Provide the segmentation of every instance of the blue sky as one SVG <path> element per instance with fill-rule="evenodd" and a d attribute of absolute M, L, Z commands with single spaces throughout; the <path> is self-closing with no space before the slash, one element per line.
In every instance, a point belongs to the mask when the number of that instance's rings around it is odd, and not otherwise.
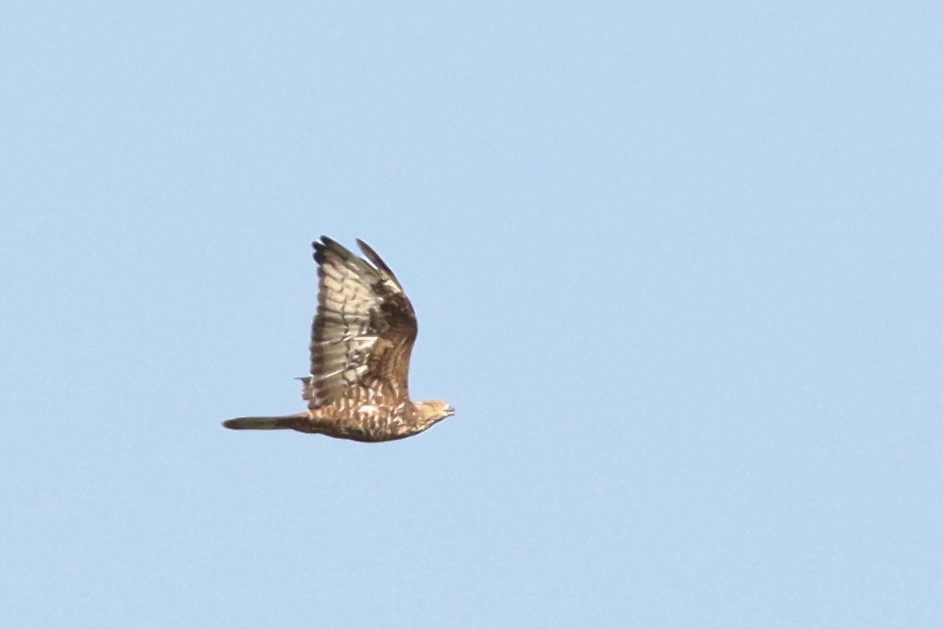
<path fill-rule="evenodd" d="M 937 627 L 943 625 L 943 367 L 941 264 L 943 260 L 943 8 L 930 2 L 650 3 L 36 3 L 0 7 L 0 287 L 0 422 L 0 502 L 0 625 L 7 627 Z M 359 236 L 374 246 L 401 278 L 420 317 L 410 388 L 416 398 L 446 398 L 459 412 L 418 438 L 371 446 L 294 433 L 234 433 L 218 423 L 238 415 L 298 412 L 317 283 L 309 243 L 323 233 L 350 245 Z"/>

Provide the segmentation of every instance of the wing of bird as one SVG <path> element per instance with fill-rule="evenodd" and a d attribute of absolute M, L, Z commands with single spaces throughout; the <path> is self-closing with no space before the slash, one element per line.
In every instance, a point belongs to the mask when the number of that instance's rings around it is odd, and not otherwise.
<path fill-rule="evenodd" d="M 302 378 L 304 389 L 303 395 L 311 409 L 343 400 L 361 404 L 394 404 L 408 399 L 408 372 L 411 350 L 417 335 L 417 324 L 412 306 L 392 271 L 365 242 L 357 241 L 367 260 L 361 258 L 331 239 L 322 236 L 321 241 L 313 243 L 315 260 L 318 266 L 319 286 L 318 308 L 312 328 L 310 377 Z"/>

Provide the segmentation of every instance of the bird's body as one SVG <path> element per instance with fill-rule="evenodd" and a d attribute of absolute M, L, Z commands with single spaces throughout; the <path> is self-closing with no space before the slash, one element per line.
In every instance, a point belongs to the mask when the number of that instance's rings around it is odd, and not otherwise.
<path fill-rule="evenodd" d="M 331 437 L 366 442 L 375 442 L 397 440 L 417 434 L 430 426 L 429 419 L 445 409 L 426 408 L 429 403 L 414 403 L 407 401 L 393 406 L 378 406 L 374 404 L 362 404 L 355 406 L 344 403 L 337 403 L 293 415 L 277 417 L 247 417 L 228 420 L 222 425 L 232 429 L 291 429 L 301 432 L 326 435 Z"/>
<path fill-rule="evenodd" d="M 288 429 L 365 442 L 391 441 L 417 434 L 455 412 L 447 403 L 438 401 L 414 402 L 408 398 L 408 370 L 411 351 L 418 330 L 412 306 L 392 272 L 369 246 L 357 240 L 369 263 L 329 238 L 323 236 L 320 242 L 313 243 L 319 278 L 319 302 L 312 329 L 310 376 L 301 379 L 304 384 L 303 398 L 308 401 L 308 410 L 298 414 L 276 417 L 245 417 L 228 420 L 222 424 L 229 429 Z"/>

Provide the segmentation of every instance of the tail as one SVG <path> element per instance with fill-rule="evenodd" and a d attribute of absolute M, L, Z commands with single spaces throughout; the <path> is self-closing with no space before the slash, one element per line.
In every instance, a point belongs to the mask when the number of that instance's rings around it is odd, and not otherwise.
<path fill-rule="evenodd" d="M 287 429 L 292 428 L 297 416 L 282 416 L 280 417 L 244 417 L 231 419 L 227 420 L 222 423 L 223 427 L 235 430 L 264 430 Z"/>

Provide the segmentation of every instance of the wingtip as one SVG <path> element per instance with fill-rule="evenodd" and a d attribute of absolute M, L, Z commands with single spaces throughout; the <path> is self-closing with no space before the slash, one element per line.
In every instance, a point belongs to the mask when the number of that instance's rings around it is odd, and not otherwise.
<path fill-rule="evenodd" d="M 324 259 L 324 251 L 331 246 L 337 246 L 337 242 L 327 236 L 321 235 L 320 241 L 316 240 L 311 243 L 314 250 L 313 256 L 315 261 L 320 264 Z"/>
<path fill-rule="evenodd" d="M 313 257 L 316 263 L 321 264 L 325 261 L 326 251 L 332 251 L 344 258 L 351 258 L 358 259 L 357 256 L 341 244 L 327 236 L 321 235 L 320 240 L 313 241 L 312 246 L 314 250 Z M 395 281 L 395 276 L 389 268 L 375 251 L 365 242 L 357 237 L 356 242 L 360 249 L 371 263 Z"/>
<path fill-rule="evenodd" d="M 356 241 L 359 247 L 366 257 L 381 273 L 386 275 L 393 283 L 399 286 L 399 283 L 395 275 L 390 268 L 376 252 L 376 251 L 365 242 L 358 238 Z"/>

